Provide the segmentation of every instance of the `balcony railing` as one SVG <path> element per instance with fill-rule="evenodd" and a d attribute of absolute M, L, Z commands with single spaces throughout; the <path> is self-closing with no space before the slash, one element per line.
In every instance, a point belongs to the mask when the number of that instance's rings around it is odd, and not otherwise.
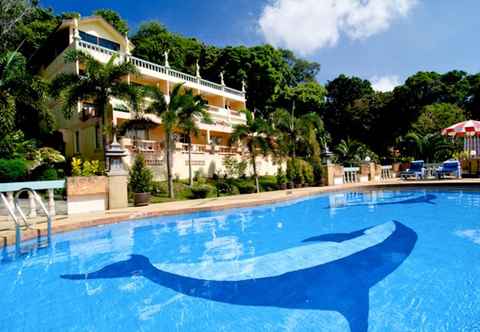
<path fill-rule="evenodd" d="M 189 82 L 201 85 L 202 86 L 216 90 L 229 93 L 244 98 L 246 93 L 235 89 L 224 86 L 220 84 L 205 80 L 161 65 L 157 64 L 135 57 L 130 57 L 131 60 L 137 67 L 146 69 L 166 75 L 185 82 Z M 79 47 L 87 50 L 96 52 L 110 56 L 120 53 L 101 46 L 81 40 L 77 43 Z"/>

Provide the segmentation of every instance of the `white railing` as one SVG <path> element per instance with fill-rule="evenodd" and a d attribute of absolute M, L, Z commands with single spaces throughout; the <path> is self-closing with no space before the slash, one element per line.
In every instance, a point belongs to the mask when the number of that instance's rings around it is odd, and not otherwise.
<path fill-rule="evenodd" d="M 167 69 L 163 66 L 144 60 L 135 57 L 131 57 L 131 59 L 132 63 L 138 67 L 158 72 L 163 74 L 167 74 Z"/>
<path fill-rule="evenodd" d="M 191 151 L 192 154 L 203 154 L 210 151 L 211 150 L 209 145 L 201 144 L 192 144 L 191 147 L 192 150 Z M 189 145 L 184 143 L 177 143 L 177 150 L 180 150 L 185 153 L 188 153 Z"/>
<path fill-rule="evenodd" d="M 346 183 L 356 183 L 360 181 L 359 174 L 360 168 L 358 167 L 345 167 L 344 170 L 343 182 Z"/>
<path fill-rule="evenodd" d="M 394 168 L 390 165 L 384 165 L 386 166 L 381 166 L 381 179 L 384 180 L 390 179 L 394 178 L 393 169 Z"/>
<path fill-rule="evenodd" d="M 243 98 L 245 97 L 245 93 L 241 91 L 232 88 L 226 87 L 220 84 L 198 78 L 192 75 L 188 74 L 154 63 L 135 57 L 130 57 L 131 61 L 138 67 L 154 71 L 159 73 L 164 74 L 183 81 L 198 84 L 205 87 L 220 91 L 226 92 Z M 120 54 L 120 53 L 98 45 L 81 40 L 78 43 L 79 47 L 85 49 L 105 54 L 110 56 L 116 54 Z"/>
<path fill-rule="evenodd" d="M 241 97 L 244 97 L 245 95 L 245 93 L 241 91 L 227 87 L 224 88 L 226 92 L 237 95 Z"/>
<path fill-rule="evenodd" d="M 216 147 L 215 145 L 215 150 L 220 154 L 226 155 L 230 155 L 239 154 L 238 148 L 237 147 L 225 146 L 217 145 Z"/>
<path fill-rule="evenodd" d="M 80 40 L 78 45 L 79 45 L 80 48 L 84 48 L 85 49 L 90 50 L 101 53 L 111 56 L 115 54 L 120 54 L 117 52 L 112 50 L 95 44 Z"/>

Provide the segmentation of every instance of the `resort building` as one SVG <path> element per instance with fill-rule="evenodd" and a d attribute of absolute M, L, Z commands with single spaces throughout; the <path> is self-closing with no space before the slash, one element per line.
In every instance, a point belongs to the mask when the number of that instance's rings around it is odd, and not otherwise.
<path fill-rule="evenodd" d="M 94 16 L 77 19 L 64 20 L 57 29 L 43 49 L 40 73 L 45 79 L 50 80 L 63 71 L 82 75 L 83 68 L 81 63 L 66 63 L 64 57 L 66 50 L 73 48 L 87 53 L 104 64 L 114 55 L 118 55 L 117 61 L 130 61 L 135 64 L 139 74 L 124 78 L 132 84 L 157 86 L 164 92 L 167 102 L 169 93 L 177 83 L 183 83 L 185 89 L 191 89 L 207 101 L 213 124 L 199 123 L 200 135 L 192 138 L 192 163 L 194 172 L 199 171 L 205 175 L 220 174 L 224 172 L 224 160 L 228 155 L 240 159 L 248 159 L 248 152 L 243 146 L 229 146 L 229 138 L 235 125 L 246 123 L 245 113 L 239 112 L 246 107 L 245 88 L 240 91 L 226 86 L 220 76 L 220 84 L 201 79 L 199 67 L 195 76 L 172 69 L 168 62 L 168 53 L 164 54 L 165 62 L 161 64 L 154 63 L 132 56 L 131 52 L 134 47 L 131 41 L 101 17 Z M 63 136 L 67 156 L 79 155 L 88 159 L 103 159 L 102 125 L 92 104 L 85 101 L 78 101 L 78 112 L 68 119 L 58 110 L 58 123 Z M 136 130 L 118 139 L 128 154 L 123 160 L 128 167 L 137 153 L 142 153 L 158 179 L 164 178 L 166 173 L 165 156 L 165 135 L 159 117 L 151 117 L 159 125 L 152 129 Z M 176 133 L 175 138 L 175 150 L 173 154 L 173 175 L 178 178 L 188 178 L 188 159 L 187 146 L 188 138 Z M 107 113 L 108 125 L 119 125 L 132 118 L 133 114 L 125 102 L 112 98 Z M 257 169 L 260 175 L 276 174 L 276 166 L 271 157 L 258 159 Z M 59 108 L 59 101 L 53 101 L 52 107 Z"/>

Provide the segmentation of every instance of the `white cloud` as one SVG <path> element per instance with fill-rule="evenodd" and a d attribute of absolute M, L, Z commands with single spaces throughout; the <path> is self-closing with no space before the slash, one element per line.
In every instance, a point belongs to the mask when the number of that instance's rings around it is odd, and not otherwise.
<path fill-rule="evenodd" d="M 418 0 L 272 0 L 264 9 L 259 19 L 259 27 L 265 38 L 271 44 L 292 49 L 302 54 L 311 53 L 321 48 L 335 46 L 342 33 L 352 39 L 363 39 L 388 29 L 393 20 L 399 17 L 406 16 L 416 4 Z"/>
<path fill-rule="evenodd" d="M 372 83 L 372 87 L 375 91 L 379 91 L 384 92 L 391 91 L 397 86 L 401 85 L 402 83 L 399 77 L 400 76 L 391 75 L 393 76 L 385 76 L 381 77 L 375 76 L 370 79 L 371 83 Z"/>

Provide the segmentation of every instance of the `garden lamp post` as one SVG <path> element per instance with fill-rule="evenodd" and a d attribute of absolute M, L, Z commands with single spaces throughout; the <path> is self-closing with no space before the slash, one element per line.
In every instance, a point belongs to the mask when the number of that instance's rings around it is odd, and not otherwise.
<path fill-rule="evenodd" d="M 109 185 L 108 190 L 108 195 L 109 209 L 116 209 L 128 207 L 128 173 L 124 167 L 122 158 L 126 156 L 126 152 L 117 141 L 115 134 L 113 141 L 106 153 L 108 165 L 108 173 L 107 171 Z"/>

